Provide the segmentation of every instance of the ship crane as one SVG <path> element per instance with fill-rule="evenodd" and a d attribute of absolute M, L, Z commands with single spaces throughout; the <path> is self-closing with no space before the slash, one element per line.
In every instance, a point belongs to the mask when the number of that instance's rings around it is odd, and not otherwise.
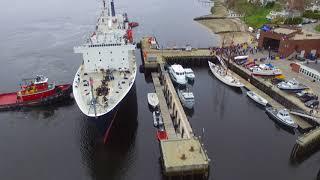
<path fill-rule="evenodd" d="M 102 105 L 98 103 L 97 98 L 99 97 L 94 97 L 93 82 L 93 80 L 90 76 L 89 86 L 90 84 L 91 94 L 92 97 L 89 103 L 87 104 L 90 105 L 88 112 L 89 114 L 92 107 L 94 111 L 94 117 L 97 118 L 97 105 L 101 106 L 102 108 Z"/>

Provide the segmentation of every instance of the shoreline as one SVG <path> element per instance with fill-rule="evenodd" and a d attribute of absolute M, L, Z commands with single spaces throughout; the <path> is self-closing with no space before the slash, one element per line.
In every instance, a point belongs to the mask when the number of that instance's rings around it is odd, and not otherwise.
<path fill-rule="evenodd" d="M 198 22 L 201 26 L 202 25 L 211 31 L 211 32 L 220 36 L 220 40 L 219 45 L 222 46 L 224 40 L 224 45 L 229 46 L 227 45 L 236 44 L 241 44 L 247 42 L 252 42 L 253 36 L 248 32 L 247 31 L 247 25 L 239 18 L 242 16 L 235 14 L 231 14 L 229 9 L 227 9 L 223 1 L 224 0 L 216 0 L 214 1 L 214 5 L 212 8 L 214 12 L 213 13 L 213 14 L 206 15 L 194 18 L 194 21 Z"/>

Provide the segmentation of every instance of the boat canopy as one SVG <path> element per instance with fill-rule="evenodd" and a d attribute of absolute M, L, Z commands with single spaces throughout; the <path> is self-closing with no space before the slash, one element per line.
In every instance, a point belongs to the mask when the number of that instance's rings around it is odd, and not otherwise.
<path fill-rule="evenodd" d="M 271 63 L 267 63 L 269 64 L 265 64 L 271 68 L 275 68 L 274 67 Z"/>
<path fill-rule="evenodd" d="M 171 66 L 174 72 L 177 73 L 183 73 L 186 71 L 184 69 L 181 65 L 175 64 Z"/>

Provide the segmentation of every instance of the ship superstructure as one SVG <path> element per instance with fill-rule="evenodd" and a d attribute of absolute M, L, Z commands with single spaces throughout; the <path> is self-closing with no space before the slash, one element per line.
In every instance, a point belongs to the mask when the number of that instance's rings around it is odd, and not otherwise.
<path fill-rule="evenodd" d="M 97 117 L 106 114 L 114 109 L 124 98 L 128 93 L 135 82 L 136 72 L 136 63 L 134 51 L 136 47 L 133 41 L 132 31 L 128 24 L 127 14 L 116 14 L 113 0 L 111 2 L 103 0 L 103 8 L 100 16 L 98 19 L 95 30 L 88 38 L 86 43 L 84 45 L 74 48 L 74 53 L 81 53 L 83 56 L 83 61 L 78 70 L 75 76 L 73 84 L 73 92 L 77 105 L 84 114 L 91 117 Z"/>

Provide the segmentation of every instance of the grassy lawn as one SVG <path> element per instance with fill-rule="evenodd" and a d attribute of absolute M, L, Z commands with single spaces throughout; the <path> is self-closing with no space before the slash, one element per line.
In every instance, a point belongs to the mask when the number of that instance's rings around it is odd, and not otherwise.
<path fill-rule="evenodd" d="M 316 31 L 320 32 L 320 24 L 316 26 L 315 29 Z"/>
<path fill-rule="evenodd" d="M 256 6 L 252 4 L 247 2 L 247 0 L 237 0 L 234 7 L 235 11 L 237 11 L 237 12 L 245 15 L 246 16 L 242 19 L 246 22 L 247 25 L 252 27 L 254 28 L 258 28 L 265 24 L 269 22 L 266 18 L 270 11 L 275 10 L 275 11 L 280 10 L 281 10 L 281 6 L 278 4 L 276 4 L 272 7 L 266 7 Z"/>

